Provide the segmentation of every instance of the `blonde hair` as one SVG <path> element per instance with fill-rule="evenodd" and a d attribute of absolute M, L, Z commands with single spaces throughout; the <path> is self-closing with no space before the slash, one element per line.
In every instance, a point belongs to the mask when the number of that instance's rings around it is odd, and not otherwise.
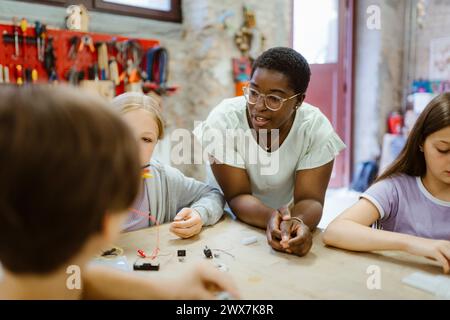
<path fill-rule="evenodd" d="M 162 116 L 160 103 L 157 100 L 157 99 L 151 96 L 136 92 L 129 92 L 120 95 L 116 97 L 111 101 L 112 105 L 118 112 L 123 114 L 135 110 L 142 109 L 148 111 L 154 118 L 157 123 L 159 131 L 158 140 L 162 139 L 164 136 L 164 121 Z"/>

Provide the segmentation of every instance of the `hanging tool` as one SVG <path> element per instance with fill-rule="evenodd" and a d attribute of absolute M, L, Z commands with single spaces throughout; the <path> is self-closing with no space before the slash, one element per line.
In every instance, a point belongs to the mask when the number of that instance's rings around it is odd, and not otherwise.
<path fill-rule="evenodd" d="M 67 79 L 70 84 L 74 86 L 78 84 L 78 74 L 75 68 L 72 67 L 68 72 L 66 76 Z"/>
<path fill-rule="evenodd" d="M 23 42 L 23 57 L 26 58 L 26 35 L 28 24 L 27 20 L 24 18 L 22 18 L 20 24 L 20 28 L 22 32 Z"/>
<path fill-rule="evenodd" d="M 150 82 L 154 82 L 160 85 L 160 86 L 164 86 L 167 80 L 167 73 L 168 53 L 166 49 L 162 47 L 155 47 L 148 50 L 146 55 L 147 57 L 147 66 L 146 70 L 147 74 L 147 78 Z"/>
<path fill-rule="evenodd" d="M 16 69 L 15 67 L 16 73 L 16 82 L 18 85 L 22 85 L 24 81 L 23 80 L 23 69 L 22 65 L 16 65 Z"/>
<path fill-rule="evenodd" d="M 117 61 L 124 67 L 131 58 L 133 63 L 133 67 L 136 68 L 141 64 L 143 55 L 143 51 L 141 46 L 137 40 L 129 40 L 121 42 L 114 42 L 118 52 L 117 57 Z"/>
<path fill-rule="evenodd" d="M 32 84 L 33 83 L 37 83 L 38 79 L 38 71 L 35 69 L 33 69 L 31 75 Z"/>
<path fill-rule="evenodd" d="M 59 81 L 57 80 L 59 80 L 55 70 L 52 70 L 49 76 L 49 83 L 55 83 Z"/>
<path fill-rule="evenodd" d="M 25 74 L 24 79 L 25 77 L 25 83 L 31 83 L 32 81 L 32 69 L 30 68 L 26 68 L 25 70 Z"/>
<path fill-rule="evenodd" d="M 14 16 L 13 21 L 14 36 L 15 52 L 15 56 L 16 60 L 18 58 L 20 53 L 19 48 L 19 27 L 16 16 L 15 18 Z"/>
<path fill-rule="evenodd" d="M 41 21 L 36 21 L 35 24 L 36 45 L 37 51 L 37 57 L 39 61 L 43 61 L 43 57 L 41 55 L 41 50 L 42 24 L 39 22 Z"/>
<path fill-rule="evenodd" d="M 116 58 L 112 58 L 109 62 L 110 76 L 110 78 L 114 83 L 117 87 L 120 84 L 119 73 L 118 65 L 116 60 L 114 59 Z"/>
<path fill-rule="evenodd" d="M 68 55 L 69 59 L 73 60 L 76 58 L 77 54 L 77 49 L 79 48 L 81 40 L 80 39 L 78 36 L 74 36 L 69 39 L 70 46 L 69 52 Z"/>
<path fill-rule="evenodd" d="M 123 71 L 119 77 L 119 81 L 125 83 L 125 85 L 130 84 L 137 83 L 141 81 L 141 73 L 139 68 L 135 67 L 134 63 L 133 63 L 132 59 L 128 59 L 126 68 Z"/>
<path fill-rule="evenodd" d="M 5 31 L 3 31 L 2 37 L 4 43 L 13 44 L 15 43 L 15 38 L 14 34 L 9 34 Z M 29 37 L 29 36 L 25 38 L 25 41 L 27 45 L 36 45 L 36 39 L 33 37 Z M 19 40 L 19 44 L 23 39 L 23 38 L 20 34 L 18 38 Z"/>
<path fill-rule="evenodd" d="M 44 62 L 44 67 L 46 71 L 50 78 L 51 73 L 52 74 L 56 74 L 56 59 L 53 46 L 53 38 L 48 38 L 48 42 L 46 48 L 45 47 Z"/>
<path fill-rule="evenodd" d="M 165 48 L 157 46 L 148 50 L 146 54 L 146 81 L 144 85 L 144 91 L 153 91 L 160 95 L 165 95 L 173 93 L 179 88 L 175 86 L 170 87 L 167 85 L 168 77 L 168 61 L 169 59 L 168 52 Z"/>
<path fill-rule="evenodd" d="M 93 80 L 97 81 L 99 80 L 98 71 L 98 65 L 99 64 L 95 63 L 90 67 L 88 69 L 88 78 L 89 80 Z"/>
<path fill-rule="evenodd" d="M 41 43 L 40 48 L 41 46 L 40 55 L 41 61 L 44 61 L 45 51 L 46 47 L 45 45 L 45 41 L 47 37 L 47 26 L 44 24 L 42 24 L 41 31 Z"/>
<path fill-rule="evenodd" d="M 146 94 L 150 92 L 154 92 L 159 95 L 170 95 L 176 93 L 176 92 L 179 88 L 179 86 L 172 86 L 163 88 L 159 85 L 153 82 L 149 82 L 147 81 L 143 84 L 142 88 L 144 93 Z"/>
<path fill-rule="evenodd" d="M 92 37 L 88 35 L 84 35 L 81 39 L 81 43 L 80 43 L 78 51 L 82 51 L 85 45 L 89 47 L 89 48 L 92 53 L 95 52 L 95 48 L 94 43 Z"/>
<path fill-rule="evenodd" d="M 10 83 L 9 73 L 9 69 L 8 66 L 4 66 L 3 70 L 4 74 L 3 80 L 4 78 L 4 83 Z"/>
<path fill-rule="evenodd" d="M 129 63 L 130 67 L 128 70 L 128 83 L 138 83 L 141 79 L 139 69 L 135 67 L 134 68 L 132 63 Z M 130 59 L 129 61 L 131 61 Z"/>
<path fill-rule="evenodd" d="M 140 81 L 143 77 L 140 67 L 142 60 L 143 53 L 142 48 L 138 41 L 134 40 L 127 40 L 129 41 L 118 42 L 115 44 L 118 51 L 117 60 L 122 66 L 123 71 L 119 78 L 122 83 L 122 80 L 125 84 L 141 82 Z"/>
<path fill-rule="evenodd" d="M 107 44 L 105 43 L 100 43 L 98 46 L 98 65 L 100 72 L 100 79 L 103 80 L 107 80 L 109 77 L 108 58 L 108 51 Z"/>
<path fill-rule="evenodd" d="M 66 77 L 69 83 L 74 86 L 77 86 L 81 80 L 83 80 L 85 76 L 85 72 L 83 71 L 78 71 L 74 68 L 76 67 L 72 67 L 67 74 Z"/>

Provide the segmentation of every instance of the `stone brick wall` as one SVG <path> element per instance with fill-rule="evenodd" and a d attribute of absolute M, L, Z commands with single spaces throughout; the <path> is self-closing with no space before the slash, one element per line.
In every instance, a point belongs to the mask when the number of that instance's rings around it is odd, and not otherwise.
<path fill-rule="evenodd" d="M 172 23 L 95 12 L 91 12 L 90 31 L 117 34 L 133 37 L 152 38 L 159 39 L 164 47 L 168 47 L 170 58 L 169 75 L 170 83 L 180 85 L 181 89 L 175 96 L 163 99 L 164 111 L 169 133 L 175 128 L 193 129 L 194 122 L 205 119 L 210 110 L 222 100 L 234 94 L 231 59 L 240 55 L 234 44 L 234 33 L 242 24 L 242 8 L 244 4 L 255 11 L 258 26 L 267 38 L 266 47 L 290 45 L 291 30 L 291 0 L 274 0 L 268 1 L 250 0 L 182 0 L 184 22 L 180 24 Z M 63 27 L 65 12 L 64 8 L 33 4 L 9 0 L 0 0 L 0 20 L 9 21 L 12 16 L 24 17 L 31 21 L 41 20 L 50 25 Z M 179 166 L 186 174 L 201 178 L 205 175 L 202 166 Z M 167 140 L 159 145 L 160 158 L 168 162 L 170 145 Z M 219 18 L 227 11 L 232 15 L 227 21 L 229 28 L 223 29 Z"/>

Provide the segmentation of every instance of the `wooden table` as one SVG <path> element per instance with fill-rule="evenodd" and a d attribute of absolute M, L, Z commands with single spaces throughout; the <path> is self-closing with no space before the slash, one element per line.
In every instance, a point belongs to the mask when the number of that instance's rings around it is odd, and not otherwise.
<path fill-rule="evenodd" d="M 159 258 L 160 271 L 139 271 L 150 276 L 180 274 L 188 264 L 208 259 L 204 255 L 203 250 L 205 245 L 212 249 L 220 249 L 227 252 L 212 250 L 220 255 L 210 263 L 222 263 L 229 269 L 227 272 L 234 278 L 244 299 L 266 300 L 273 299 L 434 299 L 432 295 L 401 283 L 404 277 L 415 272 L 427 272 L 434 275 L 441 274 L 441 269 L 427 259 L 396 252 L 374 253 L 354 253 L 327 247 L 322 243 L 320 230 L 315 234 L 312 250 L 306 257 L 299 257 L 274 251 L 267 243 L 264 231 L 244 224 L 226 217 L 213 227 L 206 228 L 197 236 L 191 239 L 182 240 L 169 232 L 169 225 L 159 226 L 161 254 Z M 141 249 L 150 254 L 156 245 L 157 228 L 156 227 L 123 234 L 117 244 L 122 248 L 130 264 L 137 260 L 137 249 Z M 380 267 L 381 277 L 381 290 L 368 290 L 367 281 L 370 276 L 367 271 L 370 266 Z M 258 242 L 250 245 L 241 245 L 241 239 L 256 235 Z M 187 256 L 184 262 L 179 262 L 175 252 L 181 249 L 187 250 Z"/>

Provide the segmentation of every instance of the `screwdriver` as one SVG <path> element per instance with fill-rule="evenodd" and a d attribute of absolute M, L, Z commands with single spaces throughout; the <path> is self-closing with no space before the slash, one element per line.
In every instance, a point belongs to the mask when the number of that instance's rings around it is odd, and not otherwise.
<path fill-rule="evenodd" d="M 22 32 L 23 42 L 23 55 L 25 58 L 26 46 L 26 33 L 28 24 L 26 19 L 24 18 L 23 17 L 20 23 L 20 28 Z"/>
<path fill-rule="evenodd" d="M 25 71 L 25 82 L 27 83 L 31 83 L 32 81 L 32 69 L 28 68 L 26 68 Z"/>
<path fill-rule="evenodd" d="M 32 81 L 33 83 L 37 83 L 38 79 L 38 71 L 35 69 L 33 69 L 31 75 Z"/>
<path fill-rule="evenodd" d="M 38 21 L 36 21 L 35 24 L 35 29 L 37 48 L 37 56 L 39 61 L 42 61 L 40 51 L 41 53 L 41 42 L 42 28 L 42 24 Z"/>
<path fill-rule="evenodd" d="M 4 72 L 4 83 L 8 83 L 10 82 L 9 77 L 9 70 L 8 66 L 4 66 L 3 70 Z"/>
<path fill-rule="evenodd" d="M 45 40 L 47 36 L 47 26 L 44 24 L 42 24 L 41 31 L 41 42 L 40 59 L 42 61 L 44 61 L 45 51 Z"/>
<path fill-rule="evenodd" d="M 15 17 L 13 17 L 13 24 L 14 32 L 15 50 L 15 57 L 18 57 L 20 53 L 19 50 L 19 27 L 17 22 L 17 18 Z"/>
<path fill-rule="evenodd" d="M 23 83 L 23 69 L 21 65 L 16 65 L 16 82 L 18 85 L 22 85 Z"/>

